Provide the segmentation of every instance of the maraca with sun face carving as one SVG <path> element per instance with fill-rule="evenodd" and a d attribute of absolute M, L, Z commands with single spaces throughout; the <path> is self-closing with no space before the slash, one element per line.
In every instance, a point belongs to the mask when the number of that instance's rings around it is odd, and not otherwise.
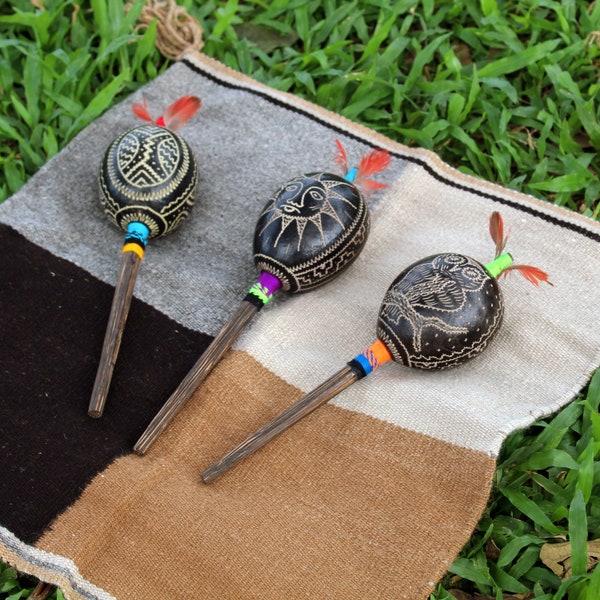
<path fill-rule="evenodd" d="M 418 261 L 402 271 L 389 287 L 382 302 L 377 323 L 377 340 L 342 369 L 245 440 L 202 473 L 203 482 L 209 483 L 246 456 L 257 450 L 355 382 L 376 370 L 381 365 L 391 360 L 409 367 L 425 369 L 443 369 L 461 364 L 482 352 L 497 333 L 503 318 L 504 303 L 497 280 L 498 276 L 517 269 L 531 282 L 548 281 L 548 274 L 535 267 L 512 264 L 512 257 L 503 250 L 508 238 L 503 235 L 503 221 L 496 211 L 490 219 L 490 232 L 496 244 L 496 258 L 485 266 L 470 257 L 454 253 L 437 254 Z"/>
<path fill-rule="evenodd" d="M 367 207 L 357 187 L 347 180 L 330 173 L 309 173 L 292 180 L 285 186 L 268 202 L 259 218 L 255 229 L 254 246 L 254 261 L 257 269 L 277 277 L 284 291 L 295 292 L 307 291 L 324 284 L 350 265 L 358 255 L 367 239 L 369 228 L 369 216 Z"/>
<path fill-rule="evenodd" d="M 256 225 L 254 239 L 254 262 L 260 274 L 258 280 L 249 290 L 244 300 L 188 374 L 154 418 L 134 447 L 135 452 L 143 455 L 257 313 L 279 289 L 292 293 L 308 291 L 326 283 L 339 274 L 355 260 L 367 240 L 370 222 L 368 208 L 360 190 L 373 190 L 384 186 L 368 177 L 386 168 L 390 160 L 389 153 L 376 149 L 364 158 L 358 168 L 349 169 L 343 147 L 338 143 L 338 154 L 336 160 L 344 170 L 344 177 L 328 172 L 309 173 L 293 179 L 276 192 L 264 207 Z"/>
<path fill-rule="evenodd" d="M 107 149 L 101 163 L 99 175 L 100 200 L 109 219 L 126 233 L 121 262 L 100 361 L 88 410 L 89 417 L 100 418 L 103 413 L 125 323 L 131 303 L 136 278 L 148 239 L 166 235 L 179 227 L 187 217 L 194 203 L 198 179 L 198 170 L 191 148 L 176 132 L 194 115 L 200 106 L 200 100 L 194 96 L 184 96 L 169 106 L 163 115 L 153 122 L 144 103 L 133 105 L 133 112 L 139 117 L 152 123 L 128 130 L 113 141 Z"/>

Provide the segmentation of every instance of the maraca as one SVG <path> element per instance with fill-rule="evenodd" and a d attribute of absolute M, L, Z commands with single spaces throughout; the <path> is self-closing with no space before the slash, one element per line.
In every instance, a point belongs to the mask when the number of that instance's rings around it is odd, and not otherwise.
<path fill-rule="evenodd" d="M 194 203 L 198 177 L 198 169 L 190 147 L 176 132 L 199 110 L 201 102 L 196 96 L 184 96 L 167 107 L 163 116 L 153 122 L 144 103 L 133 105 L 133 112 L 142 119 L 154 123 L 128 130 L 112 142 L 107 149 L 101 163 L 99 175 L 100 199 L 106 214 L 113 223 L 126 232 L 121 262 L 100 361 L 88 410 L 89 417 L 100 418 L 103 413 L 132 297 L 139 266 L 149 239 L 165 235 L 178 228 L 187 217 Z"/>
<path fill-rule="evenodd" d="M 497 333 L 503 317 L 504 303 L 497 280 L 499 274 L 518 269 L 530 282 L 548 281 L 548 275 L 535 267 L 523 265 L 512 265 L 512 256 L 503 252 L 507 239 L 503 233 L 503 222 L 499 213 L 493 212 L 490 222 L 490 232 L 496 244 L 496 258 L 485 266 L 473 259 L 460 254 L 448 253 L 434 255 L 416 262 L 401 272 L 388 289 L 381 304 L 377 325 L 377 340 L 332 377 L 284 411 L 272 421 L 257 431 L 202 473 L 203 482 L 209 483 L 246 456 L 259 448 L 355 382 L 374 371 L 385 362 L 392 360 L 406 366 L 424 369 L 443 369 L 461 364 L 482 352 Z"/>
<path fill-rule="evenodd" d="M 278 190 L 265 205 L 256 225 L 254 237 L 254 263 L 260 274 L 258 280 L 249 290 L 241 304 L 151 422 L 134 447 L 135 452 L 143 454 L 176 414 L 258 312 L 279 289 L 292 293 L 308 291 L 324 284 L 336 276 L 357 258 L 367 239 L 370 221 L 368 208 L 360 189 L 373 190 L 384 186 L 367 177 L 387 167 L 390 160 L 389 153 L 377 149 L 363 157 L 358 168 L 348 169 L 346 154 L 340 143 L 336 141 L 338 148 L 336 159 L 345 173 L 344 177 L 328 172 L 308 173 L 295 178 Z"/>

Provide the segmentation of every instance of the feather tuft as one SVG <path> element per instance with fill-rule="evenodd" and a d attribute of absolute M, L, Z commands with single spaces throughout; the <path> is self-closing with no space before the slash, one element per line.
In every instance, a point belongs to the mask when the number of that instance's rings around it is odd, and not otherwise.
<path fill-rule="evenodd" d="M 350 168 L 347 157 L 346 151 L 340 141 L 336 139 L 337 152 L 335 156 L 335 162 L 341 167 L 344 177 L 351 174 L 353 176 L 347 179 L 351 181 L 364 192 L 368 193 L 381 188 L 387 187 L 387 185 L 368 178 L 370 176 L 383 170 L 389 166 L 391 159 L 389 152 L 381 149 L 376 149 L 372 151 L 367 155 L 362 156 L 360 164 L 358 168 Z"/>
<path fill-rule="evenodd" d="M 180 98 L 167 107 L 163 115 L 154 120 L 149 113 L 146 103 L 146 99 L 142 98 L 142 103 L 133 103 L 132 110 L 135 115 L 142 120 L 150 122 L 161 127 L 165 127 L 174 131 L 178 131 L 197 111 L 201 105 L 201 100 L 195 96 L 188 95 Z"/>
<path fill-rule="evenodd" d="M 528 265 L 521 265 L 509 264 L 513 261 L 511 256 L 507 266 L 501 267 L 501 271 L 497 273 L 496 277 L 502 276 L 506 277 L 509 272 L 514 271 L 520 272 L 525 279 L 537 287 L 541 281 L 553 285 L 549 280 L 548 274 L 544 271 L 536 267 Z M 503 253 L 510 234 L 510 230 L 505 236 L 503 219 L 498 211 L 494 211 L 490 217 L 489 228 L 489 233 L 496 245 L 496 259 Z"/>
<path fill-rule="evenodd" d="M 142 120 L 150 122 L 154 122 L 148 111 L 146 104 L 145 96 L 142 100 L 142 103 L 134 103 L 132 106 L 132 110 L 135 115 Z"/>
<path fill-rule="evenodd" d="M 511 265 L 502 272 L 505 277 L 509 271 L 519 271 L 525 279 L 534 285 L 539 286 L 540 281 L 553 285 L 549 280 L 549 277 L 547 273 L 539 268 L 527 265 Z"/>
<path fill-rule="evenodd" d="M 180 98 L 167 107 L 163 115 L 165 125 L 164 126 L 170 130 L 177 131 L 182 128 L 185 124 L 199 109 L 201 105 L 201 100 L 195 96 L 188 95 Z"/>

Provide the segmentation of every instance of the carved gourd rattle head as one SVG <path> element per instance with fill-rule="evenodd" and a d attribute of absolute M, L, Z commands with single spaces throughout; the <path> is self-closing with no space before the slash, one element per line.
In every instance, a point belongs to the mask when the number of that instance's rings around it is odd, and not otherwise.
<path fill-rule="evenodd" d="M 194 203 L 198 179 L 198 169 L 191 148 L 176 132 L 196 113 L 201 103 L 196 96 L 184 96 L 166 108 L 164 115 L 155 121 L 150 117 L 145 102 L 133 105 L 133 112 L 139 117 L 152 123 L 128 130 L 114 140 L 108 147 L 101 162 L 99 173 L 100 200 L 107 216 L 115 225 L 125 231 L 122 259 L 100 361 L 87 414 L 95 418 L 102 416 L 140 263 L 149 239 L 165 235 L 178 228 L 187 217 Z"/>
<path fill-rule="evenodd" d="M 504 235 L 502 217 L 495 211 L 490 218 L 490 233 L 496 244 L 496 258 L 486 265 L 462 254 L 450 253 L 437 254 L 415 262 L 398 275 L 384 296 L 377 323 L 377 335 L 389 351 L 393 360 L 410 367 L 426 369 L 443 369 L 458 365 L 482 352 L 498 331 L 503 317 L 504 303 L 497 277 L 518 269 L 530 282 L 537 285 L 539 281 L 547 281 L 547 274 L 534 267 L 512 264 L 511 256 L 503 252 L 507 239 Z"/>
<path fill-rule="evenodd" d="M 359 168 L 349 168 L 345 151 L 342 145 L 336 140 L 338 150 L 336 161 L 342 168 L 343 176 L 329 172 L 316 172 L 300 175 L 282 186 L 267 202 L 256 224 L 253 244 L 254 262 L 258 271 L 266 276 L 274 287 L 292 293 L 304 292 L 321 286 L 337 276 L 357 258 L 366 243 L 370 226 L 370 215 L 363 193 L 386 187 L 368 177 L 386 168 L 391 160 L 387 151 L 375 150 L 362 158 Z"/>
<path fill-rule="evenodd" d="M 198 170 L 190 148 L 180 136 L 162 127 L 151 125 L 144 125 L 126 132 L 110 145 L 102 161 L 99 179 L 102 205 L 108 218 L 127 233 L 130 223 L 138 223 L 147 228 L 147 239 L 166 235 L 178 228 L 187 217 L 194 203 L 198 177 Z"/>
<path fill-rule="evenodd" d="M 240 306 L 154 418 L 133 449 L 142 455 L 175 415 L 257 313 L 279 289 L 293 293 L 308 291 L 326 283 L 338 275 L 354 261 L 364 246 L 368 236 L 370 221 L 368 208 L 362 192 L 385 187 L 368 177 L 387 167 L 391 158 L 387 152 L 378 149 L 363 157 L 358 168 L 349 169 L 345 152 L 340 143 L 336 141 L 338 148 L 336 160 L 343 170 L 343 176 L 327 172 L 308 173 L 295 178 L 279 189 L 267 202 L 257 221 L 254 237 L 254 262 L 260 274 L 258 280 L 249 290 Z"/>
<path fill-rule="evenodd" d="M 257 223 L 254 240 L 254 261 L 258 270 L 270 273 L 280 281 L 283 290 L 294 293 L 306 291 L 319 286 L 337 275 L 351 264 L 361 251 L 368 236 L 370 220 L 367 206 L 357 187 L 346 179 L 330 173 L 309 173 L 291 181 L 271 198 L 265 207 Z"/>
<path fill-rule="evenodd" d="M 512 264 L 512 256 L 503 252 L 507 239 L 504 235 L 502 217 L 495 211 L 490 219 L 490 232 L 496 244 L 496 258 L 485 266 L 472 258 L 456 253 L 437 254 L 415 262 L 399 274 L 387 291 L 380 308 L 377 324 L 377 340 L 332 377 L 283 412 L 272 421 L 256 432 L 202 473 L 202 478 L 207 484 L 246 456 L 259 448 L 352 384 L 391 360 L 409 367 L 425 369 L 444 369 L 458 365 L 481 353 L 497 333 L 503 318 L 504 304 L 497 277 L 518 269 L 533 285 L 548 280 L 547 274 L 536 267 Z"/>

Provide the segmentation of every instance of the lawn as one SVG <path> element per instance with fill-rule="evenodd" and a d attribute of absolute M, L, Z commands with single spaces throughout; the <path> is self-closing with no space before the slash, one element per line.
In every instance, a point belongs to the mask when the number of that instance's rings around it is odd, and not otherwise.
<path fill-rule="evenodd" d="M 600 214 L 600 125 L 599 120 L 600 4 L 579 0 L 401 0 L 393 2 L 380 0 L 305 0 L 180 2 L 204 26 L 205 53 L 271 86 L 293 93 L 366 125 L 402 143 L 427 148 L 458 169 L 598 219 Z M 595 459 L 600 447 L 600 370 L 585 389 L 562 411 L 508 437 L 503 447 L 489 504 L 474 534 L 439 585 L 430 600 L 522 598 L 589 600 L 600 598 L 600 540 L 600 463 Z M 137 1 L 127 14 L 122 1 L 0 0 L 0 202 L 16 191 L 42 165 L 103 111 L 166 69 L 169 63 L 154 47 L 155 26 L 136 31 L 133 27 L 144 3 Z M 34 583 L 0 564 L 0 598 L 27 598 Z M 571 542 L 561 547 L 570 566 L 566 573 L 551 561 L 548 542 Z"/>

